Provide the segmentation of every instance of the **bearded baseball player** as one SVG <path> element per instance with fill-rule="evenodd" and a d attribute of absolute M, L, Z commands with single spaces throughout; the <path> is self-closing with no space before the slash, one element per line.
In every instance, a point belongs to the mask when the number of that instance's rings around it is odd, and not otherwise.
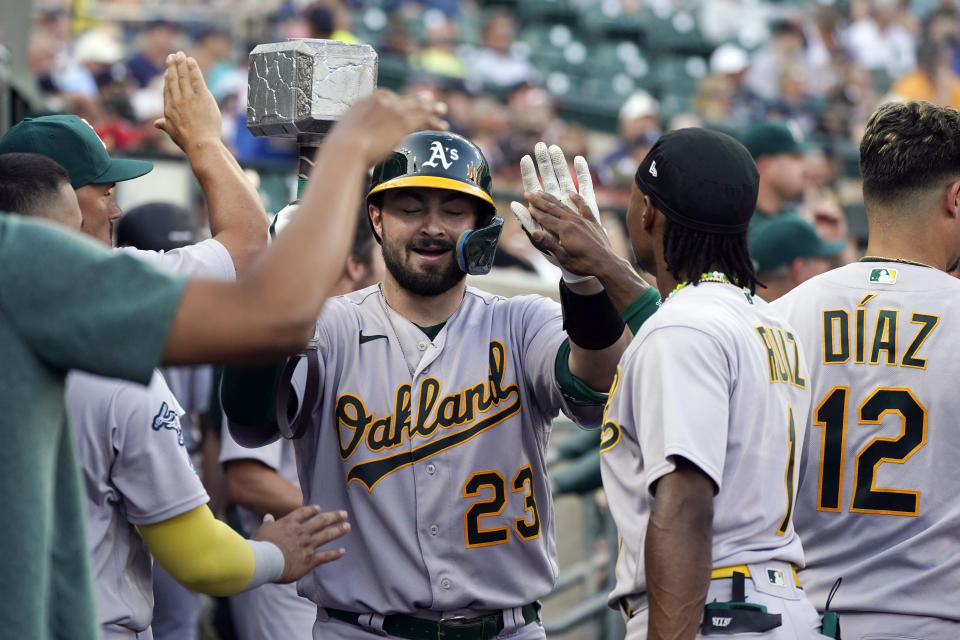
<path fill-rule="evenodd" d="M 960 372 L 954 358 L 960 284 L 944 272 L 954 269 L 960 255 L 960 111 L 920 101 L 882 105 L 869 119 L 860 147 L 860 164 L 869 228 L 868 248 L 862 260 L 813 278 L 772 305 L 797 328 L 812 367 L 809 379 L 814 405 L 795 515 L 796 527 L 804 542 L 807 566 L 800 576 L 814 604 L 825 607 L 836 578 L 843 577 L 829 607 L 839 613 L 844 638 L 950 640 L 960 637 L 960 556 L 957 552 L 957 532 L 960 527 L 960 467 L 951 453 L 960 449 L 960 432 L 956 429 L 960 400 L 949 384 Z"/>
<path fill-rule="evenodd" d="M 802 547 L 791 521 L 803 428 L 810 402 L 807 365 L 794 331 L 753 294 L 757 280 L 747 252 L 746 233 L 757 195 L 758 169 L 746 149 L 727 135 L 702 129 L 681 129 L 662 136 L 638 167 L 627 216 L 632 244 L 640 265 L 655 275 L 663 301 L 661 309 L 640 329 L 621 360 L 604 414 L 601 448 L 603 482 L 621 541 L 610 605 L 624 610 L 628 639 L 689 639 L 709 635 L 790 639 L 820 637 L 818 613 L 798 587 L 795 570 L 803 561 Z"/>
<path fill-rule="evenodd" d="M 560 286 L 562 305 L 534 295 L 505 299 L 465 286 L 465 274 L 489 271 L 501 225 L 490 195 L 490 171 L 478 147 L 458 135 L 424 130 L 407 137 L 390 158 L 375 167 L 367 199 L 370 222 L 381 244 L 387 271 L 381 284 L 331 300 L 318 321 L 314 350 L 300 362 L 289 386 L 281 383 L 276 424 L 257 424 L 242 404 L 254 391 L 231 391 L 243 372 L 226 372 L 223 394 L 232 433 L 242 445 L 258 445 L 276 438 L 278 427 L 293 437 L 304 499 L 321 501 L 326 509 L 349 509 L 355 527 L 342 541 L 348 553 L 337 569 L 315 571 L 299 582 L 299 591 L 319 606 L 313 638 L 450 637 L 481 640 L 497 637 L 544 638 L 537 600 L 552 590 L 557 573 L 553 510 L 544 460 L 551 421 L 561 409 L 580 424 L 598 426 L 602 401 L 630 335 L 616 309 L 649 316 L 658 298 L 610 248 L 595 216 L 595 205 L 585 161 L 577 160 L 580 190 L 577 194 L 561 150 L 536 146 L 545 195 L 530 194 L 546 211 L 523 211 L 533 238 L 565 247 L 554 255 L 563 267 L 576 256 L 590 257 L 596 278 L 566 272 Z M 524 163 L 524 184 L 540 186 L 531 159 Z"/>

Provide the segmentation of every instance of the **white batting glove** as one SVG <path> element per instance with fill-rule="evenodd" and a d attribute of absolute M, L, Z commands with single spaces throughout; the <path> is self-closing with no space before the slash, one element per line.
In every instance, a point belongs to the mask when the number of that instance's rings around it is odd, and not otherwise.
<path fill-rule="evenodd" d="M 275 236 L 292 220 L 299 207 L 299 201 L 295 201 L 287 205 L 276 214 L 270 228 L 269 241 L 272 241 Z"/>
<path fill-rule="evenodd" d="M 575 156 L 574 166 L 580 191 L 575 190 L 563 151 L 558 145 L 552 145 L 548 148 L 543 142 L 537 142 L 534 151 L 537 165 L 543 184 L 542 189 L 534 162 L 529 155 L 523 156 L 520 163 L 523 188 L 525 192 L 544 191 L 560 200 L 568 208 L 577 211 L 569 196 L 569 192 L 577 192 L 585 201 L 599 225 L 599 213 L 588 164 L 582 156 Z M 563 280 L 568 283 L 583 282 L 594 277 L 575 274 L 566 270 L 552 253 L 543 249 L 532 239 L 533 231 L 542 231 L 543 227 L 534 219 L 528 208 L 519 202 L 513 201 L 510 206 L 512 211 L 535 247 L 545 255 L 550 262 L 561 269 Z"/>

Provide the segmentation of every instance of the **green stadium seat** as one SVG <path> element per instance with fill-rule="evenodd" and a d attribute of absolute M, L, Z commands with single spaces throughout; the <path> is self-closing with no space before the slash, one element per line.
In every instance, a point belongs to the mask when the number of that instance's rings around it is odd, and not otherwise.
<path fill-rule="evenodd" d="M 691 54 L 708 55 L 714 47 L 703 38 L 700 31 L 696 14 L 689 11 L 679 11 L 663 17 L 648 13 L 645 23 L 646 33 L 645 46 L 651 50 L 681 54 Z"/>

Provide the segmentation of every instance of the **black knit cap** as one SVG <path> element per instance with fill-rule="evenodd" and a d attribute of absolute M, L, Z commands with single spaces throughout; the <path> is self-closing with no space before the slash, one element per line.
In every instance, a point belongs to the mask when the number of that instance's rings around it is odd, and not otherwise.
<path fill-rule="evenodd" d="M 669 132 L 660 137 L 642 161 L 635 175 L 637 186 L 667 218 L 676 223 L 695 230 L 711 233 L 730 234 L 745 232 L 756 205 L 759 173 L 752 156 L 742 144 L 730 136 L 719 132 L 698 128 L 687 128 Z"/>

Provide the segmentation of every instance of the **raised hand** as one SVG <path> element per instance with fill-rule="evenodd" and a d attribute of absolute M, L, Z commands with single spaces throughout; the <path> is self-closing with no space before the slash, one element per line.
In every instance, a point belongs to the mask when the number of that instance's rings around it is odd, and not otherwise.
<path fill-rule="evenodd" d="M 336 560 L 344 555 L 345 550 L 341 548 L 317 551 L 317 548 L 345 535 L 350 530 L 346 511 L 324 512 L 317 506 L 303 506 L 291 512 L 279 520 L 275 520 L 269 514 L 265 517 L 262 525 L 251 535 L 251 539 L 271 542 L 282 550 L 286 564 L 283 573 L 277 582 L 288 583 L 297 580 L 319 565 Z"/>
<path fill-rule="evenodd" d="M 535 145 L 536 168 L 530 156 L 526 154 L 521 160 L 521 176 L 526 199 L 530 205 L 530 209 L 515 201 L 511 203 L 511 209 L 534 245 L 562 270 L 564 280 L 569 283 L 584 281 L 591 277 L 588 273 L 570 268 L 569 252 L 565 251 L 560 255 L 561 238 L 555 232 L 565 225 L 569 243 L 574 228 L 567 224 L 577 218 L 593 223 L 591 233 L 598 232 L 605 239 L 605 234 L 599 220 L 599 214 L 588 164 L 582 156 L 575 156 L 574 165 L 580 192 L 575 190 L 563 151 L 556 144 L 548 148 L 542 141 Z M 602 243 L 597 236 L 589 244 L 598 246 Z M 578 224 L 579 229 L 585 232 L 589 227 Z M 548 221 L 550 226 L 544 226 Z"/>
<path fill-rule="evenodd" d="M 167 57 L 167 67 L 164 78 L 164 116 L 154 121 L 154 126 L 165 131 L 178 146 L 186 152 L 199 143 L 212 140 L 219 141 L 221 137 L 221 114 L 215 99 L 207 87 L 198 64 L 195 59 L 188 57 L 181 51 Z"/>

